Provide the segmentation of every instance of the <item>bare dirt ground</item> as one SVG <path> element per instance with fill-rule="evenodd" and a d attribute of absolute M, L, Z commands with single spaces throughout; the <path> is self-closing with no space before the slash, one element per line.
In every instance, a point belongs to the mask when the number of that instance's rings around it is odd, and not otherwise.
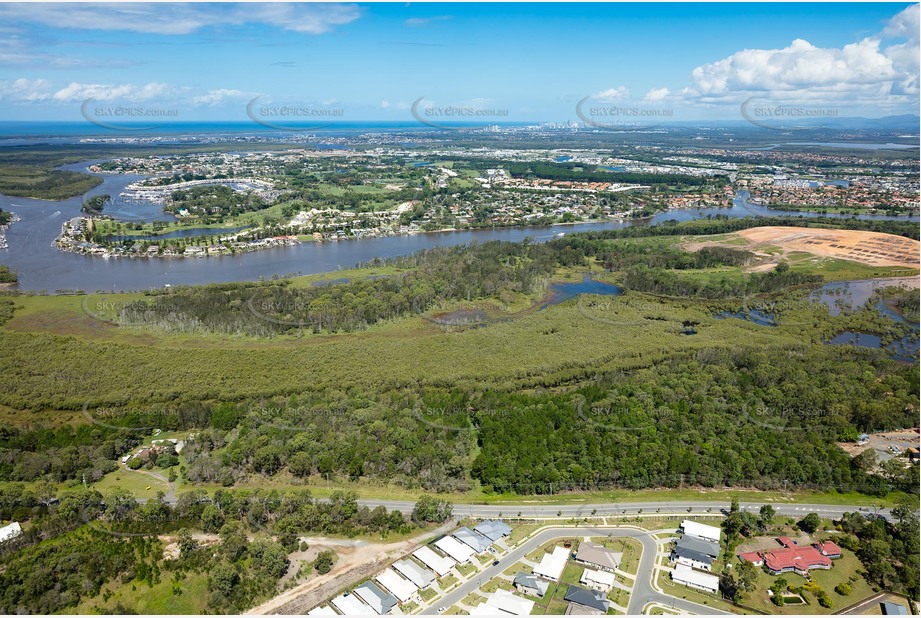
<path fill-rule="evenodd" d="M 341 590 L 357 583 L 385 569 L 390 563 L 420 547 L 424 541 L 449 530 L 454 524 L 450 523 L 436 530 L 428 530 L 410 539 L 386 544 L 329 540 L 326 546 L 338 552 L 338 559 L 332 570 L 327 575 L 313 575 L 306 581 L 247 612 L 250 615 L 285 614 L 304 614 L 309 610 L 321 604 Z M 323 539 L 312 539 L 311 548 L 322 548 Z"/>
<path fill-rule="evenodd" d="M 903 453 L 908 448 L 921 449 L 921 435 L 918 428 L 907 429 L 871 434 L 869 438 L 869 443 L 858 447 L 854 442 L 837 444 L 852 457 L 870 448 L 876 450 L 880 461 L 885 461 L 895 456 L 888 447 L 893 446 L 900 448 Z"/>
<path fill-rule="evenodd" d="M 178 536 L 174 535 L 159 535 L 158 538 L 164 545 L 164 558 L 169 559 L 175 559 L 179 557 L 180 551 L 178 541 Z M 220 544 L 220 538 L 218 534 L 198 533 L 192 533 L 191 536 L 197 542 L 199 546 L 214 546 Z"/>
<path fill-rule="evenodd" d="M 775 245 L 787 251 L 801 251 L 820 256 L 849 260 L 876 266 L 890 266 L 919 268 L 919 254 L 921 247 L 919 241 L 899 236 L 874 232 L 849 230 L 833 230 L 806 228 L 769 226 L 741 230 L 738 235 L 752 243 L 754 249 L 764 245 Z"/>

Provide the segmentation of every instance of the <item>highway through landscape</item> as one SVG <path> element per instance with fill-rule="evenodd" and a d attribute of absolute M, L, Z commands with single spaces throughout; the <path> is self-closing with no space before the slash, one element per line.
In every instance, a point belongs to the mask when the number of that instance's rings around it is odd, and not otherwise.
<path fill-rule="evenodd" d="M 542 504 L 535 502 L 499 504 L 453 504 L 453 517 L 458 520 L 466 518 L 482 518 L 564 520 L 591 518 L 595 524 L 578 527 L 549 525 L 501 558 L 498 565 L 488 565 L 471 578 L 439 599 L 421 613 L 425 615 L 438 614 L 438 608 L 455 606 L 468 595 L 546 543 L 575 536 L 606 536 L 638 539 L 643 549 L 628 607 L 629 615 L 639 615 L 648 604 L 654 603 L 691 614 L 726 614 L 726 612 L 662 593 L 654 587 L 657 546 L 653 533 L 628 526 L 616 527 L 619 519 L 632 519 L 701 516 L 720 517 L 729 511 L 730 503 L 724 500 L 698 501 L 662 501 L 592 503 L 580 504 Z M 839 519 L 845 512 L 857 512 L 890 518 L 891 509 L 879 507 L 801 503 L 742 502 L 738 505 L 741 510 L 757 513 L 763 504 L 771 504 L 777 515 L 801 518 L 811 512 L 828 519 Z M 415 506 L 413 501 L 359 499 L 358 504 L 372 508 L 380 506 L 409 515 Z M 165 498 L 169 503 L 176 500 L 172 491 Z M 605 526 L 597 525 L 599 518 Z"/>
<path fill-rule="evenodd" d="M 486 505 L 468 504 L 453 504 L 453 513 L 456 518 L 473 517 L 514 519 L 519 518 L 538 519 L 600 517 L 646 516 L 689 515 L 704 516 L 709 515 L 720 516 L 722 508 L 728 510 L 731 504 L 727 501 L 673 501 L 659 501 L 625 502 L 588 504 L 542 504 L 533 502 Z M 756 512 L 765 504 L 770 504 L 778 515 L 801 517 L 813 511 L 823 518 L 839 519 L 844 513 L 857 511 L 867 514 L 876 514 L 889 518 L 890 509 L 867 506 L 862 506 L 785 503 L 780 504 L 771 502 L 755 503 L 740 503 L 740 509 Z M 414 502 L 358 499 L 359 504 L 370 507 L 383 506 L 390 510 L 398 510 L 409 514 L 414 506 Z"/>

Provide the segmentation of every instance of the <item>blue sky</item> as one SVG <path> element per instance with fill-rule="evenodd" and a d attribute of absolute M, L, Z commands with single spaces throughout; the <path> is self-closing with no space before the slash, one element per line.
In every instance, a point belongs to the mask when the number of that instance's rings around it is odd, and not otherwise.
<path fill-rule="evenodd" d="M 183 120 L 246 120 L 246 105 L 258 97 L 254 110 L 283 105 L 299 109 L 330 110 L 341 120 L 411 120 L 410 105 L 424 96 L 423 106 L 471 110 L 499 120 L 576 121 L 576 104 L 589 97 L 587 105 L 669 109 L 674 119 L 738 118 L 742 101 L 839 109 L 839 115 L 877 116 L 918 111 L 919 76 L 918 5 L 901 3 L 649 4 L 167 4 L 0 4 L 0 120 L 79 120 L 82 104 L 165 110 Z"/>

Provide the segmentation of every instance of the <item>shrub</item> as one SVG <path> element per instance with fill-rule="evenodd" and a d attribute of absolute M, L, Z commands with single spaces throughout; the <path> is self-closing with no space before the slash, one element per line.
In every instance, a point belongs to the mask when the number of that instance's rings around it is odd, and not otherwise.
<path fill-rule="evenodd" d="M 845 582 L 841 582 L 843 583 L 838 584 L 834 589 L 837 594 L 844 596 L 849 596 L 852 592 L 852 588 L 850 584 Z"/>

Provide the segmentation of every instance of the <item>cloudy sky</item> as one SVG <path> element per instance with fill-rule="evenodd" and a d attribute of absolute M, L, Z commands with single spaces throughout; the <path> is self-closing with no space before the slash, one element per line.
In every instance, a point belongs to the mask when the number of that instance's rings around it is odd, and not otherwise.
<path fill-rule="evenodd" d="M 669 109 L 675 119 L 739 119 L 742 101 L 836 109 L 839 116 L 916 113 L 919 105 L 919 5 L 897 3 L 781 4 L 373 4 L 0 4 L 0 120 L 81 120 L 81 107 L 106 105 L 165 110 L 183 120 L 247 120 L 247 107 L 291 106 L 296 108 L 337 110 L 339 120 L 410 120 L 413 102 L 505 113 L 504 120 L 575 121 L 578 102 Z"/>

